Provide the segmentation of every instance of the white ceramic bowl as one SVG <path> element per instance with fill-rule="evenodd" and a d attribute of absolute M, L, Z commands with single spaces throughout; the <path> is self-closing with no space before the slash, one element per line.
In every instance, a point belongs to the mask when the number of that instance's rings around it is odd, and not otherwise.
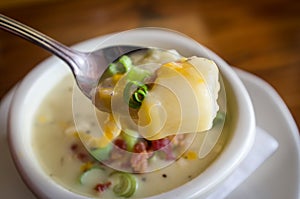
<path fill-rule="evenodd" d="M 255 134 L 255 122 L 254 113 L 251 101 L 247 92 L 240 80 L 231 68 L 222 59 L 212 52 L 193 40 L 179 33 L 164 29 L 144 28 L 123 32 L 122 34 L 108 40 L 109 36 L 105 36 L 89 40 L 74 47 L 83 51 L 89 51 L 101 47 L 118 44 L 127 44 L 160 47 L 166 49 L 176 49 L 181 54 L 185 56 L 191 56 L 193 55 L 206 57 L 215 61 L 219 67 L 224 79 L 227 81 L 231 91 L 236 100 L 234 109 L 236 116 L 237 122 L 233 128 L 232 135 L 227 145 L 219 157 L 200 175 L 191 181 L 171 191 L 150 198 L 193 198 L 202 196 L 215 188 L 235 169 L 248 153 L 254 140 Z M 18 87 L 11 105 L 9 117 L 9 139 L 10 147 L 14 161 L 24 181 L 35 194 L 40 198 L 63 198 L 82 199 L 86 197 L 69 191 L 58 184 L 45 174 L 36 158 L 33 150 L 31 146 L 31 126 L 34 115 L 40 103 L 51 89 L 70 72 L 69 68 L 61 61 L 54 57 L 51 57 L 40 64 L 25 77 Z"/>

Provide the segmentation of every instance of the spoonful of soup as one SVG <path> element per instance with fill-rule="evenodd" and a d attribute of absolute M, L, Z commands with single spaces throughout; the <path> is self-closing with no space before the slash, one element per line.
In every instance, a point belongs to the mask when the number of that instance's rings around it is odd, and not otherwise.
<path fill-rule="evenodd" d="M 156 48 L 148 48 L 123 55 L 109 66 L 100 79 L 95 98 L 95 103 L 99 108 L 96 112 L 97 118 L 95 123 L 99 123 L 99 129 L 94 130 L 82 128 L 77 132 L 86 149 L 98 160 L 110 167 L 128 172 L 149 172 L 168 165 L 181 156 L 192 144 L 197 132 L 206 132 L 210 137 L 210 143 L 205 147 L 207 152 L 215 144 L 221 131 L 219 123 L 224 123 L 224 113 L 226 108 L 223 104 L 218 102 L 220 86 L 218 68 L 214 62 L 205 58 L 195 57 L 184 57 L 174 50 L 164 50 Z M 201 146 L 202 140 L 198 140 L 194 145 Z M 76 114 L 76 109 L 80 104 L 72 104 Z M 81 127 L 80 117 L 76 122 Z"/>

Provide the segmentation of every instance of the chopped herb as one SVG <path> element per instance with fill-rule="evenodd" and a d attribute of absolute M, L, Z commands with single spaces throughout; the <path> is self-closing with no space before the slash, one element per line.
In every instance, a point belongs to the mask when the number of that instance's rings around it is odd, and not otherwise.
<path fill-rule="evenodd" d="M 123 63 L 124 68 L 125 66 L 126 71 L 129 71 L 130 70 L 132 66 L 132 62 L 130 58 L 128 56 L 124 55 L 119 59 L 119 61 L 122 65 Z"/>
<path fill-rule="evenodd" d="M 142 102 L 146 96 L 148 92 L 148 87 L 144 84 L 140 82 L 136 81 L 129 81 L 125 87 L 123 94 L 123 97 L 125 101 L 131 108 L 138 109 L 141 105 Z"/>

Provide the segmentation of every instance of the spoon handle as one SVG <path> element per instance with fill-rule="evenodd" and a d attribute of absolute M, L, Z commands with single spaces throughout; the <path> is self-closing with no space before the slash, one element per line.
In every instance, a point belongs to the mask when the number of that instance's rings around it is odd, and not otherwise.
<path fill-rule="evenodd" d="M 79 58 L 80 60 L 79 52 L 76 52 L 76 51 L 69 48 L 55 40 L 32 28 L 27 26 L 27 25 L 21 23 L 4 15 L 0 14 L 0 28 L 1 28 L 7 31 L 27 40 L 32 43 L 37 45 L 49 51 L 57 56 L 66 62 L 72 69 L 75 74 L 78 69 L 76 64 L 78 60 Z M 76 59 L 73 58 L 76 57 Z"/>

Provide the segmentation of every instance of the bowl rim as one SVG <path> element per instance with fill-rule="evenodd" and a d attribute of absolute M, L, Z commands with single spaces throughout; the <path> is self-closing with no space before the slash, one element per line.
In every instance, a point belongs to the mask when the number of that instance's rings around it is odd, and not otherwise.
<path fill-rule="evenodd" d="M 225 61 L 212 51 L 185 35 L 175 31 L 163 28 L 138 28 L 130 31 L 136 31 L 135 34 L 144 34 L 150 36 L 157 35 L 167 37 L 171 37 L 177 42 L 182 42 L 193 51 L 196 49 L 204 49 L 210 59 L 215 61 L 223 74 L 229 82 L 234 93 L 239 93 L 240 98 L 237 100 L 238 114 L 244 116 L 238 119 L 243 122 L 236 124 L 236 131 L 243 132 L 233 136 L 223 151 L 215 161 L 202 173 L 191 181 L 179 187 L 164 193 L 154 196 L 148 197 L 148 199 L 164 198 L 172 196 L 178 198 L 195 197 L 204 194 L 208 192 L 233 172 L 249 152 L 254 141 L 255 135 L 255 118 L 252 103 L 249 94 L 241 81 L 231 67 Z M 23 158 L 20 152 L 25 150 L 22 141 L 25 141 L 19 138 L 18 134 L 22 129 L 21 125 L 15 125 L 21 122 L 20 114 L 20 110 L 23 110 L 22 104 L 24 97 L 28 97 L 28 93 L 38 81 L 42 78 L 56 71 L 56 67 L 49 67 L 49 65 L 59 65 L 63 62 L 52 56 L 39 64 L 23 79 L 17 88 L 10 107 L 8 121 L 8 137 L 10 150 L 15 164 L 23 180 L 35 195 L 44 198 L 62 197 L 62 195 L 66 195 L 71 198 L 80 199 L 86 198 L 85 196 L 77 194 L 68 190 L 52 180 L 48 180 L 51 178 L 36 165 L 33 165 L 31 161 Z M 73 46 L 75 49 L 85 50 L 90 49 L 90 45 L 95 42 L 104 41 L 115 33 L 107 35 L 101 36 L 87 40 Z M 223 166 L 222 171 L 218 171 L 219 165 Z M 248 113 L 248 118 L 244 115 L 238 113 L 244 113 Z M 69 69 L 65 67 L 65 73 Z M 195 183 L 201 186 L 194 186 Z"/>

